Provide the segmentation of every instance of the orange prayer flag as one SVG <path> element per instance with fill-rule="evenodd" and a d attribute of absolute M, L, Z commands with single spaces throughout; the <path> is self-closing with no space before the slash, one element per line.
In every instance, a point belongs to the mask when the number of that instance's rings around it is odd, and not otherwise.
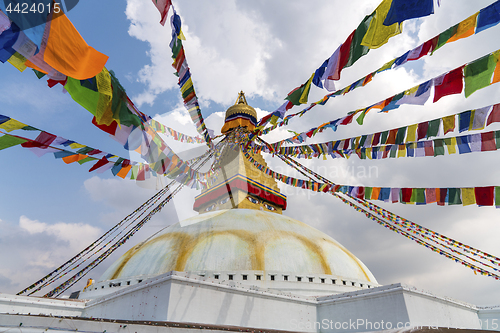
<path fill-rule="evenodd" d="M 480 12 L 478 12 L 473 15 L 458 24 L 457 31 L 454 36 L 453 36 L 445 43 L 448 43 L 464 38 L 468 37 L 474 34 L 476 25 L 477 17 L 479 13 Z"/>
<path fill-rule="evenodd" d="M 497 61 L 496 67 L 495 68 L 493 77 L 491 85 L 492 84 L 499 82 L 500 82 L 500 61 L 498 61 L 500 56 L 500 54 L 497 52 L 495 52 L 494 56 L 496 57 Z"/>
<path fill-rule="evenodd" d="M 54 13 L 54 17 L 51 22 L 51 26 L 44 55 L 44 61 L 52 67 L 63 74 L 79 80 L 87 79 L 95 76 L 101 72 L 109 57 L 104 55 L 88 45 L 64 13 L 61 11 L 59 14 Z"/>
<path fill-rule="evenodd" d="M 131 169 L 132 167 L 132 165 L 128 165 L 128 166 L 122 168 L 116 175 L 117 176 L 118 176 L 124 179 L 127 175 Z"/>
<path fill-rule="evenodd" d="M 378 200 L 381 189 L 380 187 L 373 187 L 372 189 L 371 198 L 369 199 L 374 200 Z"/>
<path fill-rule="evenodd" d="M 89 156 L 82 154 L 76 154 L 74 155 L 67 156 L 62 158 L 65 163 L 68 164 L 75 162 L 81 161 Z"/>

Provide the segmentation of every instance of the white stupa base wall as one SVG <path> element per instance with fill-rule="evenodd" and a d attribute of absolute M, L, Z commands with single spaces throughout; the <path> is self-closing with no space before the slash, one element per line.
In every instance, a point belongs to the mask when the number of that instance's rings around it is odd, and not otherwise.
<path fill-rule="evenodd" d="M 276 330 L 302 332 L 355 332 L 390 331 L 420 327 L 430 328 L 434 327 L 500 330 L 500 307 L 480 308 L 473 305 L 434 295 L 398 284 L 319 297 L 305 296 L 245 285 L 234 281 L 213 280 L 178 272 L 171 272 L 125 287 L 117 287 L 115 292 L 90 300 L 62 300 L 0 294 L 0 318 L 18 318 L 19 314 L 31 314 L 30 319 L 44 321 L 38 315 L 72 317 L 115 320 L 130 320 L 138 322 L 174 322 L 192 325 L 232 326 L 254 330 Z"/>

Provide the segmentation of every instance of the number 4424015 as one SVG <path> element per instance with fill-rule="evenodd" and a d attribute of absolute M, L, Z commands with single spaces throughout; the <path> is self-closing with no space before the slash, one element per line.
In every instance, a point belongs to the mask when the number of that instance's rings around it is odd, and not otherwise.
<path fill-rule="evenodd" d="M 12 3 L 9 3 L 5 10 L 9 13 L 29 14 L 41 14 L 45 13 L 49 14 L 53 11 L 55 13 L 59 13 L 61 10 L 59 3 L 55 2 L 53 7 L 51 3 L 46 5 L 42 3 L 35 4 L 37 3 L 30 4 L 28 3 L 16 3 L 14 7 Z"/>

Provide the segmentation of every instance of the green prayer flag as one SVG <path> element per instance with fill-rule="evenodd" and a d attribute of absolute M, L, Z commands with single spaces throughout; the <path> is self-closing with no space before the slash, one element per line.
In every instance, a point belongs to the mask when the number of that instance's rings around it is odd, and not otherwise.
<path fill-rule="evenodd" d="M 371 199 L 372 189 L 374 188 L 370 187 L 365 187 L 365 197 L 363 197 L 367 200 L 370 200 Z"/>
<path fill-rule="evenodd" d="M 0 137 L 0 150 L 1 150 L 27 142 L 27 140 L 9 135 L 4 135 Z"/>
<path fill-rule="evenodd" d="M 381 138 L 380 143 L 382 144 L 386 144 L 386 143 L 388 136 L 389 131 L 385 131 L 381 133 Z"/>
<path fill-rule="evenodd" d="M 444 155 L 444 151 L 445 152 L 443 139 L 437 139 L 435 140 L 434 141 L 434 156 Z"/>
<path fill-rule="evenodd" d="M 398 150 L 398 145 L 392 145 L 390 151 L 390 158 L 396 158 Z"/>
<path fill-rule="evenodd" d="M 363 159 L 366 159 L 366 149 L 364 148 L 363 147 L 360 151 L 361 157 L 359 158 Z"/>
<path fill-rule="evenodd" d="M 367 138 L 367 135 L 362 135 L 362 136 L 359 143 L 359 147 L 363 147 Z"/>
<path fill-rule="evenodd" d="M 499 207 L 500 205 L 500 186 L 495 186 L 495 206 Z"/>
<path fill-rule="evenodd" d="M 356 121 L 359 125 L 363 125 L 364 119 L 366 115 L 366 110 L 362 112 L 361 113 L 356 119 Z"/>
<path fill-rule="evenodd" d="M 100 94 L 97 92 L 82 86 L 80 80 L 78 80 L 68 77 L 66 83 L 64 87 L 67 92 L 71 95 L 72 99 L 83 107 L 87 110 L 95 116 L 97 108 Z"/>
<path fill-rule="evenodd" d="M 35 74 L 36 75 L 38 79 L 40 79 L 46 75 L 46 74 L 43 73 L 37 70 L 33 69 L 32 69 Z"/>
<path fill-rule="evenodd" d="M 308 96 L 313 77 L 314 77 L 314 73 L 313 73 L 309 80 L 305 83 L 288 94 L 288 96 L 284 99 L 289 101 L 294 105 L 298 105 L 307 103 Z"/>
<path fill-rule="evenodd" d="M 459 188 L 448 188 L 449 198 L 448 204 L 451 205 L 457 205 L 462 204 L 461 197 L 461 189 Z"/>
<path fill-rule="evenodd" d="M 413 196 L 415 196 L 415 200 L 413 201 L 412 199 L 412 202 L 421 203 L 426 203 L 425 190 L 425 188 L 415 188 L 414 190 L 413 188 L 412 198 L 413 200 Z"/>
<path fill-rule="evenodd" d="M 97 160 L 96 158 L 90 157 L 86 157 L 86 158 L 79 161 L 77 161 L 80 165 L 84 164 L 84 163 Z"/>
<path fill-rule="evenodd" d="M 367 15 L 360 24 L 357 28 L 354 34 L 353 39 L 350 46 L 350 50 L 349 57 L 347 63 L 344 68 L 352 66 L 357 60 L 368 53 L 370 49 L 366 46 L 361 45 L 361 43 L 375 14 L 374 11 L 371 15 Z"/>
<path fill-rule="evenodd" d="M 402 127 L 398 129 L 395 141 L 396 144 L 403 144 L 404 142 L 405 134 L 406 136 L 407 127 Z"/>
<path fill-rule="evenodd" d="M 492 76 L 496 66 L 497 60 L 495 56 L 491 54 L 481 58 L 469 64 L 465 68 L 464 74 L 465 80 L 465 97 L 469 97 L 473 93 L 478 90 L 490 85 Z"/>
<path fill-rule="evenodd" d="M 500 131 L 495 131 L 495 136 L 496 148 L 499 149 L 500 149 Z"/>
<path fill-rule="evenodd" d="M 432 53 L 433 53 L 438 49 L 447 43 L 448 40 L 456 34 L 458 28 L 458 24 L 454 26 L 441 33 L 438 38 L 438 41 L 436 46 L 433 50 Z"/>
<path fill-rule="evenodd" d="M 438 134 L 441 122 L 441 118 L 436 119 L 431 121 L 429 121 L 428 131 L 427 129 L 427 138 L 434 137 L 436 137 Z"/>

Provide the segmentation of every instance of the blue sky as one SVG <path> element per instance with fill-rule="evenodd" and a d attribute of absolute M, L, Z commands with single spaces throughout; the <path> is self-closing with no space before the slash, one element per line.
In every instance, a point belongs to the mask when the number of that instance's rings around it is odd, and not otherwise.
<path fill-rule="evenodd" d="M 305 81 L 313 72 L 378 4 L 379 0 L 331 1 L 265 1 L 221 0 L 200 3 L 191 0 L 174 3 L 183 20 L 186 53 L 207 125 L 217 131 L 222 124 L 223 111 L 233 103 L 239 91 L 244 90 L 250 103 L 262 115 L 278 107 L 288 92 Z M 49 155 L 38 158 L 26 149 L 14 147 L 0 151 L 0 292 L 15 293 L 77 252 L 155 193 L 155 189 L 138 186 L 132 181 L 113 177 L 110 171 L 102 174 L 88 173 L 89 165 L 67 165 Z M 166 125 L 192 135 L 197 134 L 182 106 L 169 54 L 170 28 L 159 24 L 159 13 L 148 0 L 106 1 L 88 0 L 81 2 L 67 15 L 89 45 L 110 57 L 106 67 L 114 71 L 127 92 L 144 113 L 157 117 Z M 329 234 L 350 250 L 367 265 L 381 284 L 403 282 L 435 293 L 480 305 L 494 304 L 500 298 L 498 282 L 490 278 L 474 275 L 471 271 L 373 223 L 328 195 L 313 195 L 279 185 L 289 197 L 287 215 L 305 222 Z M 348 160 L 306 161 L 312 167 L 325 172 L 334 182 L 368 186 L 423 187 L 454 187 L 500 185 L 497 151 L 456 156 L 372 161 L 360 161 L 355 157 Z M 0 66 L 0 113 L 54 134 L 125 157 L 129 154 L 117 143 L 91 124 L 91 115 L 62 92 L 61 85 L 50 89 L 29 70 L 21 73 L 8 63 Z M 499 26 L 470 38 L 446 45 L 434 55 L 380 75 L 369 85 L 314 109 L 302 118 L 290 122 L 290 129 L 302 131 L 383 99 L 500 48 Z M 418 206 L 385 203 L 386 208 L 427 227 L 496 255 L 500 255 L 500 246 L 492 235 L 498 234 L 500 214 L 495 208 Z M 442 5 L 431 17 L 405 22 L 403 33 L 381 48 L 373 51 L 343 72 L 339 87 L 344 87 L 476 12 L 494 1 L 442 0 Z M 491 86 L 475 93 L 467 99 L 458 95 L 445 97 L 437 103 L 420 106 L 405 106 L 388 114 L 368 114 L 364 126 L 352 125 L 318 135 L 315 142 L 344 138 L 398 127 L 500 102 L 498 86 Z M 184 190 L 172 205 L 154 219 L 123 250 L 162 227 L 195 214 L 191 209 L 196 190 Z M 358 169 L 376 166 L 378 173 L 369 177 L 357 175 Z M 271 142 L 288 136 L 286 130 L 279 130 L 265 138 Z M 316 101 L 328 92 L 312 87 L 310 101 Z M 188 150 L 194 146 L 169 141 L 176 151 Z M 111 262 L 111 258 L 90 275 L 96 279 Z M 277 170 L 289 170 L 268 156 L 264 157 Z"/>

